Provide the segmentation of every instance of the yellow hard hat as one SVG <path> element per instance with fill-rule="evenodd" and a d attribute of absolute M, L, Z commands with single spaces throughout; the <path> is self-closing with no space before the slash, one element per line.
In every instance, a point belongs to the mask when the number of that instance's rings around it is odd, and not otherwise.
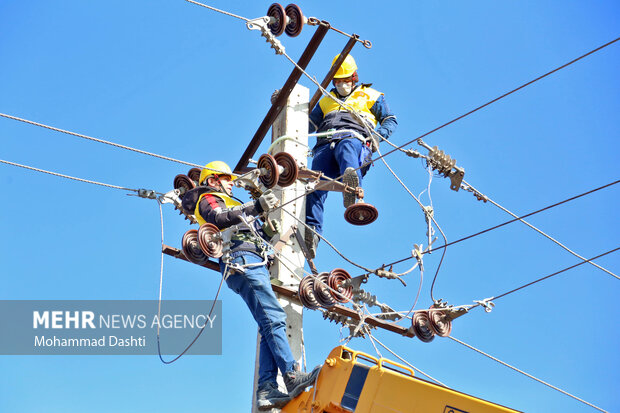
<path fill-rule="evenodd" d="M 357 66 L 354 59 L 351 55 L 347 55 L 340 67 L 334 76 L 335 79 L 351 77 L 357 70 Z M 332 62 L 332 67 L 340 55 L 341 54 L 337 54 L 334 58 Z"/>
<path fill-rule="evenodd" d="M 236 178 L 232 173 L 231 169 L 225 162 L 221 161 L 213 161 L 205 165 L 201 172 L 199 180 L 199 184 L 203 184 L 208 178 L 212 176 L 225 175 L 230 175 L 234 181 Z"/>

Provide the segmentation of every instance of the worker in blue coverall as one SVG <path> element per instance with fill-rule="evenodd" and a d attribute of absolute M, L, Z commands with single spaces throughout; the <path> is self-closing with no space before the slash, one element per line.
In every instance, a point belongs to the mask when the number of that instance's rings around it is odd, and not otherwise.
<path fill-rule="evenodd" d="M 216 225 L 221 231 L 236 224 L 240 228 L 232 237 L 230 251 L 230 261 L 226 262 L 220 258 L 220 269 L 229 288 L 242 297 L 258 325 L 261 337 L 259 361 L 257 395 L 257 406 L 260 411 L 283 407 L 291 399 L 297 396 L 307 387 L 313 384 L 319 371 L 318 367 L 310 373 L 299 372 L 287 338 L 286 327 L 286 314 L 276 298 L 271 286 L 269 273 L 265 264 L 263 242 L 255 234 L 267 239 L 275 235 L 273 226 L 260 225 L 258 220 L 252 221 L 254 231 L 244 222 L 269 211 L 277 206 L 279 200 L 271 191 L 267 191 L 257 200 L 243 204 L 232 196 L 233 176 L 230 167 L 222 161 L 215 161 L 206 165 L 199 178 L 199 186 L 186 193 L 183 198 L 183 208 L 187 211 L 191 211 L 201 225 L 206 222 Z M 276 379 L 279 370 L 282 374 L 288 394 L 279 391 Z"/>
<path fill-rule="evenodd" d="M 376 129 L 376 133 L 387 140 L 397 127 L 396 117 L 390 110 L 382 93 L 371 88 L 371 84 L 358 83 L 357 65 L 353 57 L 349 54 L 344 60 L 333 79 L 334 88 L 330 92 L 330 96 L 323 97 L 309 115 L 309 133 L 333 131 L 336 132 L 328 136 L 319 136 L 313 150 L 312 170 L 320 171 L 330 178 L 343 177 L 343 182 L 352 187 L 361 186 L 362 179 L 370 167 L 370 164 L 360 168 L 360 166 L 371 159 L 371 154 L 378 148 L 379 140 L 370 132 Z M 328 195 L 328 191 L 314 191 L 306 196 L 306 224 L 321 235 L 323 231 L 324 203 Z M 306 228 L 305 235 L 305 243 L 311 258 L 315 257 L 319 237 Z M 355 203 L 355 194 L 343 193 L 345 208 Z M 331 96 L 343 102 L 356 112 L 358 116 L 353 115 L 350 110 L 336 101 Z M 362 137 L 363 141 L 350 132 L 337 133 L 340 130 L 356 131 Z M 340 56 L 337 55 L 332 62 L 332 66 Z"/>

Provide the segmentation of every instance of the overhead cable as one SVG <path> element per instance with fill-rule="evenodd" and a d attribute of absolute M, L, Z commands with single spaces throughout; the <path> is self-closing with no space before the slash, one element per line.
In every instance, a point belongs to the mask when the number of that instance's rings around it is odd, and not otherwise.
<path fill-rule="evenodd" d="M 351 264 L 365 271 L 370 272 L 374 271 L 357 263 L 353 261 L 348 258 L 342 253 L 330 242 L 321 234 L 319 233 L 313 228 L 300 219 L 290 212 L 285 209 L 281 209 L 289 215 L 295 220 L 299 223 L 304 226 L 306 231 L 309 230 L 315 235 L 316 235 L 332 248 L 339 256 Z"/>
<path fill-rule="evenodd" d="M 145 151 L 120 144 L 105 140 L 96 138 L 70 131 L 62 129 L 36 122 L 22 118 L 2 113 L 0 113 L 0 117 L 2 117 L 22 122 L 44 128 L 58 132 L 74 136 L 104 144 L 150 156 L 186 165 L 194 167 L 202 168 L 202 165 L 200 165 L 183 161 L 169 157 Z"/>
<path fill-rule="evenodd" d="M 606 188 L 614 185 L 620 183 L 620 179 L 615 181 L 564 200 L 545 207 L 521 216 L 478 232 L 434 248 L 436 250 L 448 247 L 448 246 L 456 244 L 475 237 L 491 231 L 527 217 L 531 216 L 560 205 Z M 395 265 L 408 260 L 412 259 L 412 256 L 407 257 L 396 261 L 386 265 Z"/>
<path fill-rule="evenodd" d="M 389 348 L 383 343 L 375 337 L 374 336 L 374 340 L 380 345 L 394 356 L 396 357 L 402 362 L 406 364 L 414 370 L 442 386 L 447 387 L 449 387 L 448 386 L 431 376 L 419 369 L 414 366 L 408 362 Z"/>
<path fill-rule="evenodd" d="M 8 161 L 4 160 L 0 160 L 0 163 L 2 163 L 27 169 L 55 176 L 82 182 L 101 186 L 116 189 L 135 192 L 137 193 L 141 191 L 140 190 L 109 184 L 99 182 L 71 176 L 58 173 L 37 168 Z"/>
<path fill-rule="evenodd" d="M 548 76 L 586 57 L 620 40 L 620 37 L 592 50 L 581 56 L 518 87 L 480 106 L 430 131 L 391 150 L 380 156 L 365 163 L 356 169 L 360 169 L 398 150 L 402 150 L 406 146 L 439 130 L 463 118 L 472 114 L 485 107 L 490 105 L 495 102 Z M 305 76 L 318 86 L 323 94 L 327 93 L 316 80 L 309 75 L 302 69 L 284 52 L 284 56 L 299 69 L 300 69 Z M 303 194 L 290 200 L 277 208 L 280 208 L 317 190 L 315 189 L 310 189 Z M 341 180 L 342 176 L 335 178 L 335 180 Z"/>
<path fill-rule="evenodd" d="M 484 196 L 486 200 L 502 210 L 512 216 L 517 220 L 523 223 L 537 232 L 544 236 L 558 245 L 573 255 L 587 262 L 587 260 L 583 257 L 570 249 L 566 246 L 541 230 L 524 220 L 523 217 L 518 217 L 518 216 L 494 201 L 487 196 Z M 619 276 L 599 265 L 593 262 L 589 261 L 588 262 L 592 265 L 596 267 L 610 275 L 620 280 Z M 473 189 L 474 191 L 480 193 L 476 189 L 465 181 L 463 181 L 466 185 Z"/>
<path fill-rule="evenodd" d="M 562 393 L 591 407 L 602 412 L 608 413 L 607 411 L 600 408 L 593 404 L 586 401 L 544 381 L 511 365 L 500 360 L 495 357 L 476 348 L 452 336 L 447 336 L 452 340 L 489 358 L 509 368 L 534 380 L 557 391 Z"/>
<path fill-rule="evenodd" d="M 187 2 L 203 7 L 222 14 L 242 20 L 247 22 L 250 20 L 242 16 L 236 15 L 232 13 L 207 5 L 203 3 L 198 2 L 191 0 L 186 0 Z"/>
<path fill-rule="evenodd" d="M 596 256 L 587 260 L 582 261 L 574 265 L 570 266 L 551 274 L 541 278 L 509 291 L 493 297 L 492 297 L 487 300 L 493 300 L 493 301 L 535 284 L 544 280 L 560 274 L 564 272 L 574 268 L 582 265 L 595 259 L 597 259 L 617 251 L 620 250 L 620 246 L 616 248 Z M 477 306 L 481 304 L 477 304 L 470 308 L 472 308 Z"/>
<path fill-rule="evenodd" d="M 480 106 L 429 131 L 420 136 L 405 143 L 396 148 L 391 150 L 380 156 L 365 163 L 356 169 L 359 169 L 380 159 L 398 150 L 400 150 L 406 146 L 437 131 L 486 107 L 544 78 L 590 55 L 620 40 L 620 37 L 617 38 L 582 55 L 577 58 L 542 75 L 508 92 Z"/>

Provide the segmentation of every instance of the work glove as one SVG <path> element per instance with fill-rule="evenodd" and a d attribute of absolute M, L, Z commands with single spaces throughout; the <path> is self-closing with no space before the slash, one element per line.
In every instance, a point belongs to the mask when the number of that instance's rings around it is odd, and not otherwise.
<path fill-rule="evenodd" d="M 281 225 L 279 221 L 274 219 L 270 219 L 272 220 L 269 220 L 263 224 L 262 229 L 266 236 L 270 239 L 274 237 L 277 234 L 281 232 Z"/>
<path fill-rule="evenodd" d="M 264 213 L 268 213 L 279 204 L 279 200 L 271 190 L 270 188 L 259 197 L 258 201 Z"/>

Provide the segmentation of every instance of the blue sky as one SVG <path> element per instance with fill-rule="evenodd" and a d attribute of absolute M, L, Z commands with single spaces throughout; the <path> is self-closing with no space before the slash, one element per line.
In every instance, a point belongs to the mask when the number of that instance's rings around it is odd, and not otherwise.
<path fill-rule="evenodd" d="M 5 113 L 196 163 L 219 159 L 235 164 L 269 108 L 269 95 L 283 84 L 293 65 L 272 51 L 256 31 L 247 31 L 243 22 L 182 1 L 6 2 L 0 3 L 0 112 Z M 552 1 L 390 2 L 388 8 L 369 2 L 298 1 L 302 11 L 373 42 L 373 48 L 354 47 L 360 78 L 384 92 L 400 124 L 391 139 L 400 145 L 618 36 L 618 2 Z M 617 180 L 620 44 L 615 44 L 424 139 L 458 159 L 468 183 L 519 215 Z M 156 203 L 107 189 L 0 165 L 0 183 L 6 199 L 0 208 L 0 299 L 156 299 L 158 291 L 160 250 L 159 212 Z M 224 355 L 185 357 L 167 367 L 155 356 L 0 356 L 0 412 L 248 411 L 250 406 L 256 327 L 241 299 L 224 289 Z M 589 265 L 582 266 L 497 301 L 491 314 L 478 309 L 454 322 L 453 336 L 609 411 L 620 408 L 616 306 L 620 281 Z M 468 304 L 503 292 L 579 262 L 577 258 L 518 222 L 448 248 L 434 292 L 452 304 Z M 0 118 L 1 159 L 131 188 L 171 189 L 173 178 L 187 167 Z M 437 338 L 430 344 L 380 331 L 375 336 L 411 363 L 458 390 L 529 412 L 595 410 L 514 372 L 450 340 Z M 379 161 L 365 178 L 366 200 L 379 208 L 379 220 L 365 228 L 344 223 L 340 197 L 330 196 L 325 236 L 355 261 L 372 268 L 407 256 L 415 243 L 426 242 L 424 215 Z M 532 217 L 529 221 L 587 258 L 619 247 L 618 187 L 612 187 Z M 509 215 L 463 191 L 451 192 L 447 179 L 433 178 L 431 192 L 435 216 L 450 241 L 510 219 Z M 170 299 L 212 299 L 218 286 L 218 274 L 166 257 L 163 296 Z M 324 322 L 318 313 L 306 312 L 304 330 L 309 365 L 319 364 L 340 339 L 338 326 Z M 367 288 L 395 309 L 408 309 L 416 293 L 419 271 L 406 275 L 407 288 L 394 281 L 372 279 Z M 421 162 L 395 152 L 386 159 L 416 195 L 426 187 L 429 177 Z M 330 31 L 307 70 L 320 80 L 347 39 Z M 188 226 L 168 205 L 164 211 L 166 243 L 177 247 Z M 245 17 L 263 16 L 271 2 L 209 2 Z M 322 271 L 342 266 L 356 276 L 358 272 L 322 243 L 317 263 Z M 425 256 L 425 277 L 418 309 L 432 305 L 428 289 L 441 254 Z M 280 37 L 290 56 L 297 60 L 315 29 L 307 26 L 298 38 Z M 597 261 L 612 272 L 620 271 L 617 253 Z M 350 346 L 375 354 L 367 340 L 354 339 Z M 308 78 L 300 82 L 314 91 Z"/>

